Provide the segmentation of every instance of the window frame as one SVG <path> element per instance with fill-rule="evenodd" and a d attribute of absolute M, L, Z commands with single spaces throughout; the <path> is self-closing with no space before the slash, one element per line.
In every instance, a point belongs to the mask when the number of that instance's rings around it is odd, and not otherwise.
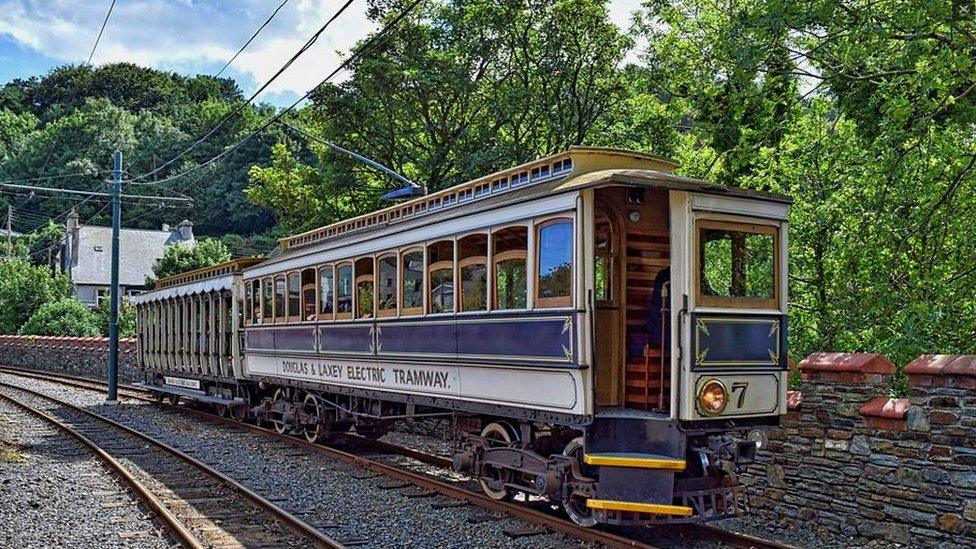
<path fill-rule="evenodd" d="M 495 311 L 520 311 L 529 310 L 531 306 L 531 300 L 529 278 L 532 274 L 529 272 L 530 264 L 528 260 L 530 243 L 530 237 L 532 233 L 532 227 L 528 224 L 521 223 L 497 227 L 492 230 L 489 237 L 489 250 L 490 262 L 489 283 L 491 299 L 488 310 Z M 525 290 L 525 298 L 526 304 L 524 308 L 499 308 L 498 303 L 497 269 L 499 263 L 512 259 L 522 259 L 525 264 L 526 273 Z M 521 228 L 525 230 L 526 245 L 524 250 L 508 250 L 501 252 L 495 251 L 495 237 L 496 233 L 510 229 L 516 229 Z"/>
<path fill-rule="evenodd" d="M 399 255 L 396 251 L 381 252 L 375 257 L 373 273 L 374 281 L 374 310 L 376 318 L 386 318 L 397 317 L 399 313 L 400 301 L 399 295 L 400 293 L 400 268 Z M 388 258 L 393 258 L 395 271 L 394 278 L 394 307 L 391 309 L 380 309 L 380 262 Z"/>
<path fill-rule="evenodd" d="M 274 287 L 273 276 L 268 276 L 261 278 L 261 302 L 262 318 L 260 324 L 273 324 L 275 319 L 274 312 Z M 267 299 L 269 294 L 271 298 L 270 301 Z"/>
<path fill-rule="evenodd" d="M 616 212 L 607 204 L 601 201 L 599 202 L 593 217 L 593 294 L 595 303 L 604 306 L 614 306 L 618 304 L 617 294 L 618 290 L 617 269 L 618 244 L 616 231 L 619 225 L 618 221 L 614 218 Z M 609 264 L 608 281 L 609 288 L 608 299 L 601 299 L 597 296 L 596 287 L 596 261 L 599 256 L 608 260 Z M 605 218 L 609 227 L 609 233 L 608 250 L 604 252 L 598 251 L 596 244 L 596 234 L 597 218 L 601 215 Z M 622 288 L 625 293 L 626 288 Z"/>
<path fill-rule="evenodd" d="M 694 224 L 693 280 L 696 307 L 765 310 L 779 310 L 782 295 L 781 276 L 782 269 L 780 248 L 781 230 L 779 224 L 763 224 L 754 220 L 744 221 L 704 218 L 697 218 Z M 773 295 L 769 298 L 764 298 L 725 296 L 708 296 L 702 294 L 702 259 L 701 234 L 703 229 L 714 229 L 756 234 L 767 234 L 773 236 Z"/>
<path fill-rule="evenodd" d="M 426 248 L 425 246 L 411 246 L 399 252 L 398 257 L 398 300 L 399 316 L 418 316 L 424 314 L 427 297 Z M 404 260 L 407 255 L 419 252 L 421 255 L 421 261 L 424 266 L 421 271 L 421 302 L 420 306 L 414 307 L 405 307 L 403 302 L 404 298 L 403 286 L 405 273 Z"/>
<path fill-rule="evenodd" d="M 250 326 L 253 322 L 253 286 L 252 281 L 248 280 L 244 284 L 243 312 L 244 324 Z"/>
<path fill-rule="evenodd" d="M 357 257 L 353 262 L 353 319 L 360 321 L 371 321 L 376 318 L 377 304 L 375 256 L 371 255 Z M 359 291 L 359 287 L 362 282 L 366 282 L 367 276 L 372 286 L 373 298 L 372 309 L 369 316 L 360 316 Z M 369 262 L 373 269 L 372 273 L 359 275 L 356 266 L 359 262 L 366 259 L 370 260 Z"/>
<path fill-rule="evenodd" d="M 354 260 L 344 260 L 334 263 L 334 279 L 333 286 L 335 290 L 334 303 L 334 320 L 349 320 L 354 318 L 356 307 L 356 280 Z M 339 269 L 345 266 L 349 266 L 351 278 L 351 293 L 350 297 L 352 306 L 349 312 L 338 312 Z"/>
<path fill-rule="evenodd" d="M 287 322 L 287 277 L 284 273 L 280 273 L 273 276 L 272 281 L 272 302 L 273 320 L 275 324 Z M 285 303 L 283 309 L 279 315 L 279 307 L 278 284 L 278 280 L 282 280 L 283 296 Z"/>
<path fill-rule="evenodd" d="M 427 315 L 453 315 L 457 313 L 458 309 L 457 271 L 455 267 L 457 256 L 457 238 L 453 236 L 448 238 L 441 238 L 425 242 L 424 246 L 425 254 L 425 309 Z M 433 288 L 431 284 L 431 273 L 442 270 L 450 270 L 452 277 L 452 311 L 436 312 L 432 311 L 433 300 L 429 294 Z M 452 258 L 449 260 L 442 260 L 428 265 L 430 253 L 429 247 L 440 242 L 450 242 L 452 250 Z"/>
<path fill-rule="evenodd" d="M 316 266 L 316 319 L 322 321 L 331 321 L 335 320 L 337 311 L 336 272 L 336 264 L 329 263 Z M 324 269 L 331 269 L 332 273 L 331 284 L 331 293 L 332 313 L 323 313 L 321 310 L 323 288 L 321 283 L 322 273 Z"/>
<path fill-rule="evenodd" d="M 477 230 L 457 235 L 455 239 L 454 267 L 455 293 L 455 312 L 472 314 L 477 313 L 487 313 L 491 308 L 490 288 L 492 283 L 491 273 L 489 269 L 492 243 L 492 235 L 490 231 L 484 230 Z M 485 309 L 465 310 L 463 306 L 463 279 L 461 275 L 462 269 L 473 265 L 484 265 L 486 273 L 485 304 Z M 460 260 L 459 256 L 463 239 L 479 235 L 485 236 L 485 255 L 471 256 Z"/>
<path fill-rule="evenodd" d="M 533 307 L 539 309 L 571 308 L 574 304 L 576 280 L 576 224 L 573 216 L 561 215 L 544 219 L 535 223 L 534 228 L 535 245 L 533 262 L 534 270 Z M 542 248 L 541 233 L 544 228 L 563 223 L 568 223 L 571 229 L 570 262 L 570 277 L 569 292 L 568 296 L 550 297 L 546 298 L 540 295 L 541 287 L 540 281 L 541 277 L 541 262 Z"/>
<path fill-rule="evenodd" d="M 300 269 L 293 271 L 289 271 L 285 273 L 285 303 L 286 305 L 285 314 L 286 312 L 285 321 L 289 323 L 298 322 L 302 320 L 302 282 Z M 298 306 L 297 315 L 291 315 L 290 312 L 292 299 L 291 292 L 291 282 L 293 277 L 297 277 L 298 283 Z"/>
<path fill-rule="evenodd" d="M 319 273 L 318 266 L 314 266 L 305 267 L 299 270 L 300 292 L 300 322 L 315 322 L 318 318 L 319 296 L 318 288 L 319 284 Z M 311 318 L 307 318 L 306 313 L 307 304 L 306 297 L 307 286 L 304 281 L 305 273 L 312 270 L 312 274 L 311 291 L 312 289 L 314 311 Z"/>

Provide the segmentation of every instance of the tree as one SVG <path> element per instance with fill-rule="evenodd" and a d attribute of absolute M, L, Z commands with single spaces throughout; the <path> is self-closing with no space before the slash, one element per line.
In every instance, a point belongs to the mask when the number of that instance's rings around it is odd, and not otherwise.
<path fill-rule="evenodd" d="M 156 279 L 163 278 L 200 268 L 207 267 L 226 262 L 231 260 L 231 254 L 225 245 L 217 239 L 202 239 L 192 246 L 180 244 L 165 247 L 164 256 L 157 260 L 153 267 L 153 271 Z M 152 285 L 155 281 L 147 281 L 147 285 Z"/>
<path fill-rule="evenodd" d="M 136 331 L 136 307 L 123 301 L 119 309 L 118 318 L 119 337 L 135 337 Z M 94 312 L 97 328 L 100 334 L 107 337 L 109 335 L 110 313 L 111 300 L 105 300 Z"/>
<path fill-rule="evenodd" d="M 100 335 L 97 318 L 93 312 L 85 305 L 73 298 L 68 297 L 42 304 L 38 309 L 24 324 L 18 332 L 22 335 L 70 336 L 83 337 L 95 337 Z"/>
<path fill-rule="evenodd" d="M 34 266 L 25 260 L 15 259 L 0 262 L 0 334 L 15 334 L 24 323 L 45 303 L 65 298 L 69 296 L 70 282 L 63 274 L 52 277 L 45 267 Z"/>

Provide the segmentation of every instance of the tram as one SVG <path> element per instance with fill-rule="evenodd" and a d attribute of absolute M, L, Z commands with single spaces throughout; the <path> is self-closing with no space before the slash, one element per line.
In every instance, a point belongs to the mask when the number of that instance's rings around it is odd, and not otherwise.
<path fill-rule="evenodd" d="M 381 437 L 398 421 L 449 415 L 458 427 L 455 468 L 478 479 L 487 495 L 506 500 L 520 493 L 549 497 L 580 525 L 706 521 L 743 512 L 747 503 L 735 473 L 754 459 L 761 428 L 775 424 L 786 411 L 787 198 L 675 175 L 673 161 L 653 155 L 605 148 L 577 147 L 371 213 L 280 240 L 281 253 L 264 260 L 241 260 L 160 280 L 157 289 L 137 297 L 139 358 L 149 388 L 159 395 L 208 402 L 230 416 L 266 422 L 314 441 L 353 429 L 362 436 Z"/>

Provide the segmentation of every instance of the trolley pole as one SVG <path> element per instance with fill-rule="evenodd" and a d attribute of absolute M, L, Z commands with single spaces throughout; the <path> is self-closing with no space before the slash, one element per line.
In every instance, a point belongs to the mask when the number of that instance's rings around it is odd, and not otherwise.
<path fill-rule="evenodd" d="M 109 332 L 109 349 L 107 375 L 108 389 L 106 404 L 117 404 L 118 364 L 118 338 L 118 320 L 120 296 L 119 280 L 120 276 L 120 234 L 121 212 L 122 160 L 122 154 L 120 150 L 116 150 L 114 154 L 114 162 L 112 196 L 112 251 L 110 305 Z"/>

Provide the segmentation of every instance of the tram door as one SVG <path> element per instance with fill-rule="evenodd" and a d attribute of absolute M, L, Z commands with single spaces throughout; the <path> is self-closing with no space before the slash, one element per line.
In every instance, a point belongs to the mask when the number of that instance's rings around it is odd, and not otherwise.
<path fill-rule="evenodd" d="M 667 283 L 670 261 L 670 232 L 668 192 L 663 190 L 620 187 L 596 189 L 596 206 L 594 240 L 597 363 L 596 368 L 597 406 L 616 406 L 644 410 L 663 410 L 667 408 L 670 382 L 667 365 L 669 361 L 667 346 L 661 339 L 661 333 L 667 333 L 670 312 L 652 303 L 656 298 L 667 304 L 666 295 L 670 288 Z M 664 286 L 663 291 L 654 292 L 656 284 Z"/>
<path fill-rule="evenodd" d="M 595 282 L 594 289 L 597 363 L 596 368 L 596 397 L 598 406 L 620 406 L 622 402 L 623 326 L 623 317 L 621 311 L 622 301 L 618 293 L 620 282 L 618 267 L 620 263 L 617 256 L 620 248 L 620 221 L 616 212 L 609 204 L 598 200 L 595 214 L 594 241 L 593 245 Z"/>

